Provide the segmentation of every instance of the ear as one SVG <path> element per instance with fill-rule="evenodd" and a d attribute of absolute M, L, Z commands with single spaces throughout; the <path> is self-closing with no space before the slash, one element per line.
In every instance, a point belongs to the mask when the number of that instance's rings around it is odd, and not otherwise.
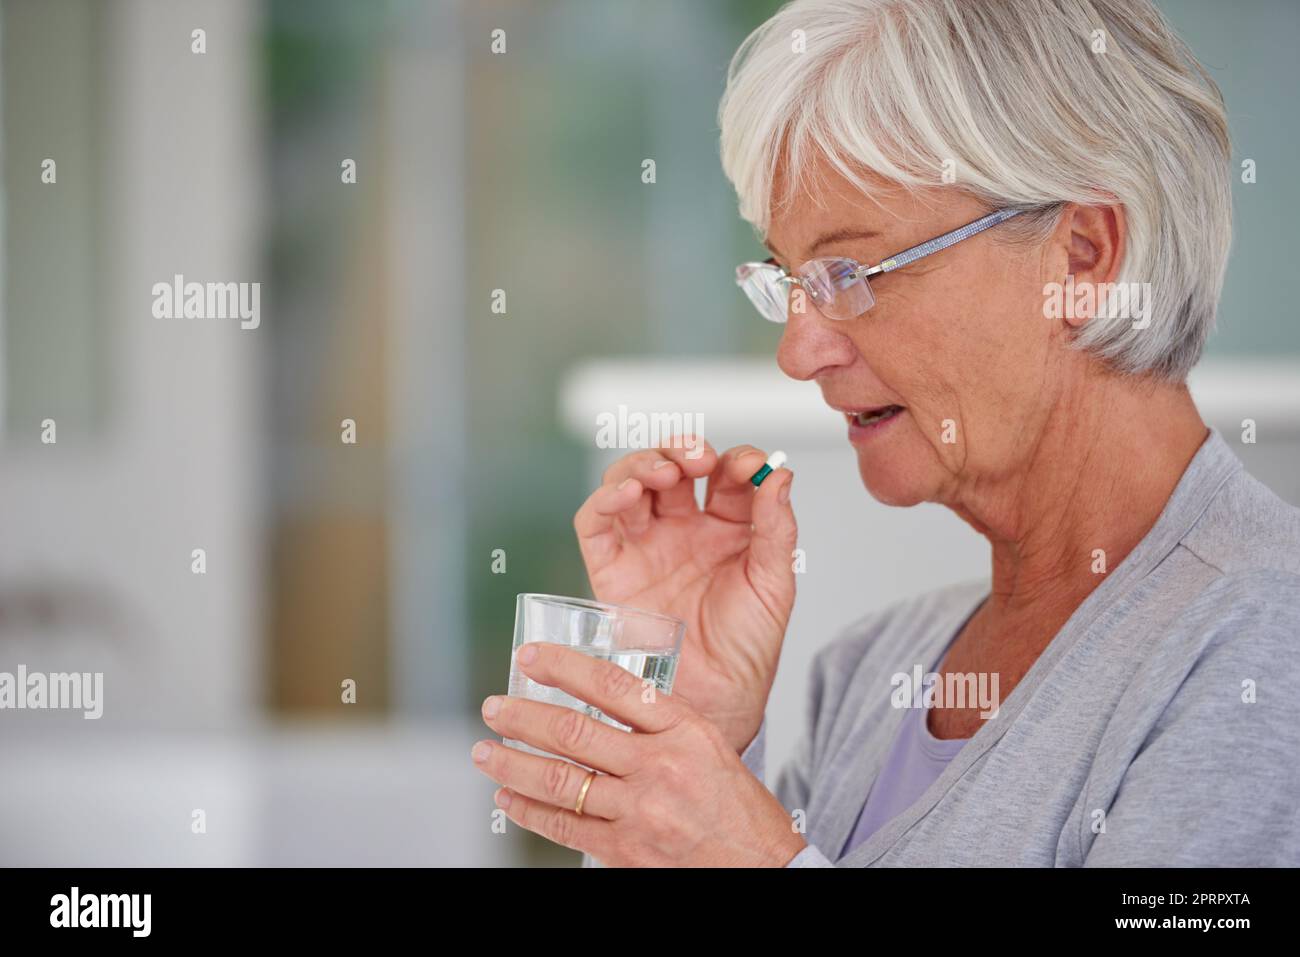
<path fill-rule="evenodd" d="M 1052 249 L 1047 260 L 1053 272 L 1065 271 L 1051 280 L 1065 285 L 1068 277 L 1072 277 L 1076 308 L 1065 311 L 1065 321 L 1072 326 L 1081 326 L 1094 315 L 1101 288 L 1115 281 L 1119 274 L 1124 258 L 1127 231 L 1126 214 L 1122 205 L 1089 205 L 1067 204 L 1052 240 Z"/>

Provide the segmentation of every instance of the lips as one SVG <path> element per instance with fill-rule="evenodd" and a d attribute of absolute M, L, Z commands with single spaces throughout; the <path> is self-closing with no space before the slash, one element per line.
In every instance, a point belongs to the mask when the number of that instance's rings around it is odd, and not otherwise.
<path fill-rule="evenodd" d="M 854 410 L 843 410 L 850 424 L 855 424 L 861 426 L 867 426 L 879 423 L 891 418 L 903 411 L 903 407 L 891 404 Z"/>

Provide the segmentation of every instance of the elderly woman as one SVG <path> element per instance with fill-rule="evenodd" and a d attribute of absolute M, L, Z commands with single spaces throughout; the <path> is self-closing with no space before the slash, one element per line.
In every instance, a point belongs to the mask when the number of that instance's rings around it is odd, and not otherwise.
<path fill-rule="evenodd" d="M 1184 382 L 1213 324 L 1230 242 L 1229 140 L 1218 89 L 1147 0 L 795 0 L 747 38 L 733 61 L 720 113 L 723 165 L 772 258 L 740 267 L 737 279 L 765 318 L 785 325 L 776 360 L 788 376 L 813 382 L 844 421 L 866 492 L 889 505 L 941 502 L 991 542 L 991 579 L 899 601 L 856 622 L 815 657 L 804 738 L 769 792 L 762 779 L 766 705 L 795 596 L 792 473 L 780 468 L 756 489 L 747 481 L 766 457 L 756 448 L 644 450 L 617 461 L 574 519 L 595 596 L 674 614 L 689 624 L 673 694 L 646 701 L 636 676 L 558 646 L 541 645 L 525 668 L 535 680 L 564 688 L 634 728 L 631 734 L 562 708 L 510 698 L 490 698 L 483 711 L 491 729 L 581 763 L 542 758 L 482 741 L 474 750 L 510 819 L 605 865 L 1300 865 L 1296 802 L 1300 789 L 1300 515 L 1245 472 L 1223 436 L 1205 426 Z M 938 694 L 975 678 L 999 693 L 995 704 Z M 913 697 L 894 678 L 917 670 L 939 675 Z M 701 477 L 709 484 L 702 510 L 691 491 Z"/>

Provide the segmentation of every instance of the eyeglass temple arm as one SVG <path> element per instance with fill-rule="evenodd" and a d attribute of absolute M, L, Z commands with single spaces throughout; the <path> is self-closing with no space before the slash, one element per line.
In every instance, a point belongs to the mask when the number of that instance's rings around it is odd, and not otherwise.
<path fill-rule="evenodd" d="M 877 265 L 865 268 L 858 275 L 859 279 L 895 270 L 926 256 L 950 247 L 959 242 L 1000 223 L 1020 213 L 1022 209 L 1008 207 L 994 212 L 954 230 L 889 257 Z"/>

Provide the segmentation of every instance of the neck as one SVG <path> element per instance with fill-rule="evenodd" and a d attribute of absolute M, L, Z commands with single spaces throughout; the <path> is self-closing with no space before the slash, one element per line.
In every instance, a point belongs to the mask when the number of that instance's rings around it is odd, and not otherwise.
<path fill-rule="evenodd" d="M 1035 438 L 1025 458 L 1004 475 L 973 482 L 951 507 L 991 541 L 993 566 L 992 595 L 983 614 L 1014 618 L 1021 609 L 1043 622 L 1045 609 L 1057 609 L 1050 617 L 1060 623 L 1125 558 L 1152 527 L 1182 475 L 1208 433 L 1185 386 L 1084 368 L 1036 427 L 1025 432 Z"/>

